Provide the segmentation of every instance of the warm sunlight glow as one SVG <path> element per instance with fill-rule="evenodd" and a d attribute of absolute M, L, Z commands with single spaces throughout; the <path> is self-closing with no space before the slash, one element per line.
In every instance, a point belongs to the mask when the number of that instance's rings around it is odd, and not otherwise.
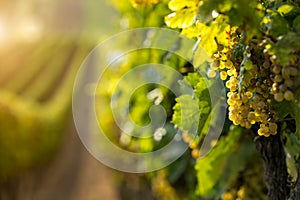
<path fill-rule="evenodd" d="M 33 41 L 41 37 L 42 31 L 42 27 L 40 23 L 36 20 L 30 19 L 25 19 L 21 21 L 20 21 L 17 28 L 16 34 L 18 35 L 15 35 L 21 39 L 27 40 L 29 41 Z"/>
<path fill-rule="evenodd" d="M 0 18 L 0 42 L 1 44 L 5 42 L 7 39 L 7 31 L 3 20 Z"/>

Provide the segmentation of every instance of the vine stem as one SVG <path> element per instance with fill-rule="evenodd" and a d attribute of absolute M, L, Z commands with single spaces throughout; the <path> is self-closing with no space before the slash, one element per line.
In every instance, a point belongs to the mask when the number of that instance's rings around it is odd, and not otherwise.
<path fill-rule="evenodd" d="M 283 144 L 280 132 L 274 136 L 266 137 L 259 137 L 256 141 L 257 150 L 258 150 L 264 162 L 264 174 L 266 183 L 268 190 L 268 196 L 270 200 L 283 200 L 288 199 L 290 191 L 288 184 L 288 175 L 286 163 L 286 158 Z"/>

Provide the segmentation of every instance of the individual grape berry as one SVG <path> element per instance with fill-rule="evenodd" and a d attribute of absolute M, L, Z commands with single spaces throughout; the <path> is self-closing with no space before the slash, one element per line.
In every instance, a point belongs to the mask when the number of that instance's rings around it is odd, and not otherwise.
<path fill-rule="evenodd" d="M 183 141 L 187 143 L 190 143 L 192 141 L 192 137 L 187 133 L 189 132 L 183 132 L 182 137 Z"/>
<path fill-rule="evenodd" d="M 287 90 L 287 86 L 285 84 L 281 84 L 278 88 L 280 92 L 285 92 Z"/>
<path fill-rule="evenodd" d="M 220 72 L 220 76 L 221 80 L 226 80 L 227 78 L 227 73 L 225 71 L 221 71 L 223 72 Z"/>
<path fill-rule="evenodd" d="M 245 123 L 245 128 L 250 129 L 252 126 L 252 124 L 247 121 Z"/>
<path fill-rule="evenodd" d="M 290 70 L 290 75 L 293 76 L 297 76 L 298 75 L 298 71 L 297 68 L 293 67 L 289 68 Z"/>
<path fill-rule="evenodd" d="M 283 69 L 282 67 L 281 73 L 284 79 L 288 79 L 290 75 L 290 71 L 289 68 L 285 67 Z"/>
<path fill-rule="evenodd" d="M 274 93 L 274 97 L 275 101 L 280 102 L 282 102 L 284 100 L 284 96 L 282 92 L 280 92 L 275 94 Z"/>
<path fill-rule="evenodd" d="M 220 61 L 218 60 L 214 60 L 210 65 L 210 69 L 215 70 L 217 70 L 218 69 L 220 65 Z"/>
<path fill-rule="evenodd" d="M 258 134 L 261 136 L 269 137 L 270 135 L 270 130 L 268 126 L 265 125 L 267 124 L 261 124 L 260 127 L 259 131 L 258 129 Z"/>
<path fill-rule="evenodd" d="M 291 87 L 295 84 L 294 83 L 291 79 L 286 79 L 284 82 L 284 83 L 287 87 Z"/>
<path fill-rule="evenodd" d="M 233 66 L 233 64 L 231 60 L 227 59 L 225 63 L 225 67 L 228 69 L 231 69 Z"/>
<path fill-rule="evenodd" d="M 210 78 L 214 78 L 216 75 L 216 71 L 211 69 L 208 69 L 207 74 L 208 77 Z"/>
<path fill-rule="evenodd" d="M 200 150 L 196 148 L 197 149 L 193 149 L 191 155 L 192 153 L 192 157 L 196 159 L 198 158 L 200 154 Z"/>
<path fill-rule="evenodd" d="M 190 144 L 189 148 L 190 147 L 192 149 L 193 149 L 197 148 L 198 144 L 198 140 L 194 139 Z"/>
<path fill-rule="evenodd" d="M 246 91 L 246 95 L 248 98 L 249 99 L 253 97 L 253 93 L 248 91 L 247 93 Z"/>
<path fill-rule="evenodd" d="M 273 73 L 278 74 L 281 72 L 281 67 L 276 65 L 277 66 L 273 66 L 272 71 Z"/>
<path fill-rule="evenodd" d="M 275 82 L 279 83 L 283 81 L 283 77 L 281 75 L 277 74 L 274 78 Z"/>
<path fill-rule="evenodd" d="M 236 93 L 233 93 L 230 97 L 230 99 L 235 100 L 240 100 L 240 95 Z"/>
<path fill-rule="evenodd" d="M 284 95 L 284 99 L 288 100 L 289 101 L 293 100 L 294 99 L 294 95 L 293 92 L 290 91 L 290 90 L 286 90 L 288 91 L 285 91 Z"/>
<path fill-rule="evenodd" d="M 252 124 L 255 124 L 256 122 L 256 117 L 254 113 L 255 112 L 249 112 L 248 116 L 247 117 L 248 121 Z"/>
<path fill-rule="evenodd" d="M 272 135 L 276 135 L 277 131 L 277 127 L 278 128 L 276 123 L 269 123 L 269 128 L 271 136 Z"/>
<path fill-rule="evenodd" d="M 245 95 L 243 93 L 242 98 L 242 100 L 243 104 L 247 104 L 249 102 L 249 98 Z"/>
<path fill-rule="evenodd" d="M 237 116 L 236 118 L 237 114 L 229 113 L 229 118 L 231 121 L 235 121 L 237 118 Z"/>
<path fill-rule="evenodd" d="M 220 64 L 219 69 L 223 70 L 224 69 L 226 68 L 225 63 L 226 62 L 220 61 Z"/>

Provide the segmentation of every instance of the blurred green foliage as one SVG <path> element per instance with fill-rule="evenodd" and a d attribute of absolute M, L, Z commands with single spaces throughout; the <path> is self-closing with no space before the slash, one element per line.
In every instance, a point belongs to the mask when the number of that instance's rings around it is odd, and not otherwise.
<path fill-rule="evenodd" d="M 50 36 L 45 39 L 37 41 L 33 43 L 27 43 L 16 44 L 8 49 L 6 53 L 12 54 L 17 53 L 17 57 L 13 57 L 2 54 L 1 62 L 0 81 L 1 85 L 0 92 L 0 179 L 8 177 L 23 170 L 37 165 L 42 162 L 48 161 L 57 149 L 64 134 L 63 133 L 70 115 L 71 94 L 74 78 L 78 68 L 91 49 L 92 45 L 91 41 L 69 37 L 62 37 Z"/>
<path fill-rule="evenodd" d="M 262 163 L 256 150 L 251 133 L 258 129 L 255 125 L 251 131 L 235 126 L 226 118 L 222 136 L 218 141 L 213 141 L 211 145 L 216 147 L 205 157 L 199 159 L 199 148 L 207 131 L 210 119 L 210 113 L 215 113 L 215 109 L 211 107 L 207 90 L 211 85 L 204 84 L 198 69 L 208 67 L 200 64 L 190 68 L 187 63 L 177 58 L 173 55 L 172 59 L 165 59 L 163 52 L 148 50 L 137 53 L 132 53 L 121 66 L 121 71 L 108 73 L 112 76 L 108 92 L 98 91 L 101 97 L 109 98 L 118 78 L 128 70 L 143 63 L 152 62 L 158 62 L 169 65 L 183 74 L 186 78 L 180 83 L 191 85 L 194 91 L 194 96 L 184 95 L 172 100 L 173 96 L 163 90 L 163 97 L 168 100 L 163 104 L 168 114 L 169 125 L 180 129 L 184 132 L 183 139 L 190 144 L 191 149 L 174 163 L 162 170 L 144 175 L 151 181 L 154 194 L 159 199 L 266 199 L 266 187 L 263 183 L 263 170 Z M 298 6 L 290 1 L 266 1 L 206 0 L 172 0 L 168 1 L 136 0 L 126 0 L 122 1 L 113 1 L 114 6 L 123 14 L 120 24 L 123 30 L 142 27 L 170 27 L 195 40 L 195 48 L 202 46 L 209 55 L 213 55 L 221 47 L 230 47 L 230 32 L 235 30 L 239 27 L 243 32 L 240 39 L 243 45 L 237 46 L 234 53 L 243 55 L 247 44 L 253 42 L 257 44 L 264 34 L 271 39 L 266 41 L 271 55 L 276 55 L 279 63 L 285 65 L 296 56 L 290 53 L 299 48 L 298 17 L 294 17 L 299 15 Z M 148 108 L 154 103 L 147 99 L 147 94 L 160 86 L 146 86 L 139 89 L 133 96 L 130 106 L 132 116 L 136 123 L 145 124 L 149 123 Z M 112 133 L 111 138 L 115 138 L 115 143 L 134 152 L 142 152 L 154 150 L 165 142 L 164 136 L 159 143 L 153 139 L 146 140 L 130 137 L 123 140 L 123 133 L 119 133 L 117 128 L 113 125 L 114 129 L 107 128 L 106 133 Z M 284 137 L 289 141 L 285 145 L 293 158 L 287 160 L 290 174 L 295 182 L 295 160 L 299 155 L 299 140 L 295 137 L 289 137 L 294 135 L 297 130 L 288 130 Z M 282 119 L 289 115 L 299 124 L 299 113 L 298 105 L 288 104 L 273 105 Z M 110 116 L 106 123 L 114 124 L 109 110 L 107 112 L 97 113 L 101 116 Z M 196 126 L 198 127 L 198 135 L 193 139 L 188 132 Z M 131 86 L 129 82 L 118 89 L 126 94 L 126 88 Z M 200 117 L 200 123 L 195 125 L 196 117 Z M 169 131 L 166 136 L 173 137 L 173 131 Z M 246 65 L 244 60 L 243 65 L 248 70 L 252 65 Z M 100 97 L 98 105 L 103 112 Z"/>

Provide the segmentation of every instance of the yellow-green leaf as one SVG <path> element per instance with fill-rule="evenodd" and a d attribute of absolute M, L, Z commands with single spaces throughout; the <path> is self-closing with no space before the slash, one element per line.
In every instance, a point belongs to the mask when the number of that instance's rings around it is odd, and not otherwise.
<path fill-rule="evenodd" d="M 283 5 L 278 8 L 278 12 L 283 15 L 285 15 L 292 11 L 294 8 L 294 6 L 292 5 L 287 4 Z"/>
<path fill-rule="evenodd" d="M 187 8 L 190 7 L 196 7 L 198 2 L 198 0 L 171 0 L 168 5 L 171 10 L 176 11 L 180 10 L 187 7 Z"/>
<path fill-rule="evenodd" d="M 165 17 L 165 22 L 168 27 L 173 28 L 186 28 L 192 26 L 195 22 L 196 10 L 194 9 L 185 9 L 175 12 L 174 12 Z"/>

